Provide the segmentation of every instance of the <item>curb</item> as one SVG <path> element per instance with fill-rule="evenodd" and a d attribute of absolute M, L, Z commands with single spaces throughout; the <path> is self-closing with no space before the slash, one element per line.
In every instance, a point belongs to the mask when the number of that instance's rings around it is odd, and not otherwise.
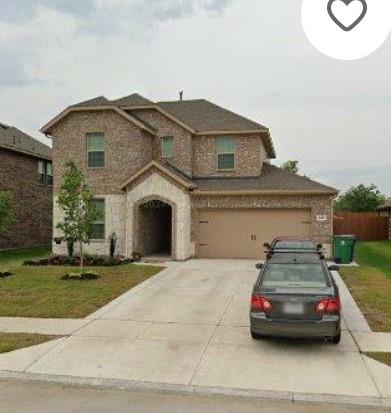
<path fill-rule="evenodd" d="M 324 403 L 338 405 L 360 407 L 391 408 L 391 398 L 363 397 L 359 396 L 337 395 L 289 392 L 246 389 L 240 389 L 186 385 L 169 384 L 113 379 L 87 378 L 78 377 L 27 373 L 6 371 L 0 371 L 0 380 L 17 380 L 29 382 L 39 382 L 49 384 L 59 384 L 72 386 L 89 387 L 103 390 L 105 389 L 144 392 L 153 392 L 159 394 L 166 394 L 188 396 L 238 398 L 252 400 L 283 401 L 293 403 L 323 404 Z"/>

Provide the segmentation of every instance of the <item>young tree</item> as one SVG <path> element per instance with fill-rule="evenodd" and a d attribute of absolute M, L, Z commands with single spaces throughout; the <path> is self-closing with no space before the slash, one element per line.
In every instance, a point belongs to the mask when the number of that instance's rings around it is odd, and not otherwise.
<path fill-rule="evenodd" d="M 64 217 L 62 221 L 58 223 L 56 227 L 62 231 L 64 236 L 64 240 L 79 243 L 80 257 L 80 266 L 83 267 L 84 261 L 83 244 L 89 244 L 93 227 L 93 223 L 99 216 L 98 212 L 93 206 L 91 201 L 93 197 L 92 193 L 85 182 L 85 179 L 82 173 L 72 161 L 66 162 L 66 171 L 64 177 L 64 181 L 59 193 L 58 204 L 64 211 Z"/>
<path fill-rule="evenodd" d="M 11 210 L 12 204 L 12 193 L 9 191 L 0 191 L 0 233 L 1 233 L 7 229 L 11 222 L 12 218 Z"/>
<path fill-rule="evenodd" d="M 385 197 L 379 190 L 377 186 L 373 184 L 368 186 L 361 184 L 355 187 L 351 187 L 345 194 L 341 196 L 335 201 L 334 208 L 336 211 L 345 212 L 374 212 L 378 206 L 384 203 Z"/>
<path fill-rule="evenodd" d="M 287 161 L 281 165 L 281 168 L 291 173 L 298 174 L 299 170 L 299 161 L 297 160 L 289 160 Z"/>

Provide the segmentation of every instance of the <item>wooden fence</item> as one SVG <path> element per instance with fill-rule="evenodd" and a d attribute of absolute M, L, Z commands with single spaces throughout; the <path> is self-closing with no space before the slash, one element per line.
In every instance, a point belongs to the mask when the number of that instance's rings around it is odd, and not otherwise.
<path fill-rule="evenodd" d="M 333 222 L 334 230 L 334 235 L 339 235 L 352 234 L 357 236 L 359 240 L 366 241 L 381 240 L 388 239 L 389 217 L 380 216 L 376 213 L 348 213 L 335 213 Z"/>

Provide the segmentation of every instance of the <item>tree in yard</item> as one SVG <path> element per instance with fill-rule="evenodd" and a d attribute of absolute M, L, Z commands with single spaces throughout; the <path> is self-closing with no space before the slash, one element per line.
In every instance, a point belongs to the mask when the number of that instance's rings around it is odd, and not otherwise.
<path fill-rule="evenodd" d="M 368 186 L 361 184 L 355 187 L 351 187 L 345 194 L 341 196 L 335 201 L 334 208 L 337 212 L 374 212 L 376 208 L 383 204 L 385 200 L 385 196 L 381 193 L 376 185 L 372 184 Z"/>
<path fill-rule="evenodd" d="M 299 161 L 297 160 L 289 160 L 287 161 L 281 165 L 281 168 L 291 173 L 298 174 L 299 170 Z"/>
<path fill-rule="evenodd" d="M 62 231 L 64 241 L 79 243 L 80 257 L 80 266 L 83 267 L 84 261 L 83 244 L 89 244 L 93 228 L 94 221 L 99 218 L 99 214 L 92 204 L 93 194 L 85 182 L 85 179 L 82 173 L 72 161 L 66 162 L 66 171 L 64 175 L 64 180 L 60 190 L 57 203 L 64 212 L 64 217 L 62 221 L 58 223 L 56 227 Z"/>
<path fill-rule="evenodd" d="M 0 191 L 0 233 L 1 233 L 7 229 L 11 222 L 12 218 L 11 210 L 12 204 L 12 193 L 9 191 Z"/>

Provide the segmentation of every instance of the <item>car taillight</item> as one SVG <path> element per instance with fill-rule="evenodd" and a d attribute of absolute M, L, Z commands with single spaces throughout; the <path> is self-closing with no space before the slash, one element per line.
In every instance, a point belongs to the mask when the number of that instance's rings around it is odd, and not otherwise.
<path fill-rule="evenodd" d="M 341 309 L 341 304 L 339 299 L 337 298 L 330 298 L 326 299 L 323 299 L 317 303 L 316 307 L 315 308 L 317 313 L 322 314 L 332 313 L 336 313 L 340 311 Z"/>
<path fill-rule="evenodd" d="M 268 313 L 272 311 L 272 305 L 270 301 L 266 298 L 258 295 L 253 295 L 251 299 L 251 309 L 252 311 L 256 311 Z"/>

